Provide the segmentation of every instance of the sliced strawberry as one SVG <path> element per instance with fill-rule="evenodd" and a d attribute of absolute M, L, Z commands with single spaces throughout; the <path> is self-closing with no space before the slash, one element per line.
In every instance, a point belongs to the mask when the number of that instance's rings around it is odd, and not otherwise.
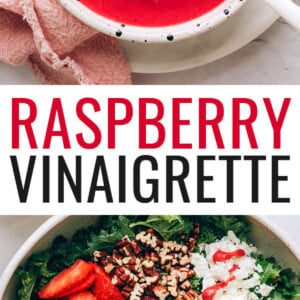
<path fill-rule="evenodd" d="M 38 292 L 38 296 L 43 299 L 51 299 L 61 297 L 81 291 L 85 290 L 92 285 L 95 279 L 95 276 L 91 276 L 94 272 L 94 268 L 92 264 L 89 263 L 82 260 L 77 260 L 74 265 L 69 268 L 64 270 L 56 276 L 43 288 Z"/>
<path fill-rule="evenodd" d="M 95 280 L 96 276 L 94 273 L 92 273 L 81 283 L 77 285 L 76 285 L 72 288 L 58 295 L 57 297 L 61 297 L 72 294 L 87 290 L 93 284 Z"/>
<path fill-rule="evenodd" d="M 83 291 L 85 292 L 82 292 L 70 295 L 63 299 L 66 300 L 97 300 L 97 299 L 92 293 L 88 291 Z"/>
<path fill-rule="evenodd" d="M 94 264 L 96 279 L 92 288 L 92 291 L 94 295 L 95 295 L 97 300 L 123 300 L 123 297 L 121 293 L 116 286 L 112 283 L 111 279 L 104 271 L 101 267 L 96 264 Z"/>

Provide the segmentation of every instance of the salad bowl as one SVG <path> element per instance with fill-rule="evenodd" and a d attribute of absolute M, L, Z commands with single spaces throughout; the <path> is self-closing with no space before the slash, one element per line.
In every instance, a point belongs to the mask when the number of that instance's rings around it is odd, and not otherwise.
<path fill-rule="evenodd" d="M 59 0 L 60 3 L 72 14 L 84 23 L 94 28 L 99 31 L 111 36 L 132 42 L 147 43 L 161 43 L 177 41 L 189 38 L 205 32 L 228 20 L 234 14 L 245 4 L 247 0 L 228 0 L 220 1 L 220 4 L 207 12 L 200 16 L 174 25 L 154 26 L 145 25 L 141 26 L 128 24 L 124 21 L 114 20 L 111 18 L 105 17 L 95 12 L 77 0 Z M 154 4 L 158 0 L 151 0 Z"/>
<path fill-rule="evenodd" d="M 60 235 L 70 238 L 77 230 L 97 223 L 99 216 L 56 216 L 51 218 L 39 227 L 29 238 L 18 251 L 9 263 L 0 280 L 0 299 L 5 300 L 13 300 L 17 299 L 17 279 L 15 273 L 18 266 L 23 264 L 32 253 L 36 253 L 45 249 L 49 248 L 55 238 Z M 272 256 L 276 257 L 280 265 L 284 267 L 292 267 L 295 272 L 300 272 L 300 251 L 293 243 L 284 232 L 273 223 L 266 218 L 255 216 L 248 216 L 247 219 L 251 228 L 250 241 L 253 242 L 258 249 L 258 251 L 266 256 Z"/>

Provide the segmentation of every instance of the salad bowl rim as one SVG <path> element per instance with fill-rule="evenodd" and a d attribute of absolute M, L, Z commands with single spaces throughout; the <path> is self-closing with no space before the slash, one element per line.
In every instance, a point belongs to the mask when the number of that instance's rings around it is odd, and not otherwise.
<path fill-rule="evenodd" d="M 52 216 L 36 229 L 23 244 L 15 254 L 10 261 L 6 267 L 0 278 L 0 299 L 2 299 L 5 294 L 7 288 L 17 268 L 22 262 L 49 232 L 53 230 L 68 219 L 74 217 L 80 217 L 77 215 L 62 215 L 58 216 Z M 280 227 L 273 221 L 266 216 L 252 216 L 248 215 L 247 218 L 251 219 L 255 222 L 262 226 L 270 232 L 280 240 L 286 247 L 290 252 L 300 263 L 300 251 L 293 239 Z M 89 217 L 87 216 L 80 216 L 83 217 Z"/>

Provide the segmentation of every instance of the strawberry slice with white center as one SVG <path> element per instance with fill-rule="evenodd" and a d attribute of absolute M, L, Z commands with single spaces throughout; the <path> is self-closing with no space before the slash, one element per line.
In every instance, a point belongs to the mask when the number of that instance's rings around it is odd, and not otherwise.
<path fill-rule="evenodd" d="M 94 264 L 86 262 L 82 260 L 77 260 L 74 265 L 69 268 L 64 270 L 56 276 L 43 288 L 38 292 L 38 296 L 42 299 L 54 299 L 59 298 L 79 292 L 87 290 L 95 281 Z"/>

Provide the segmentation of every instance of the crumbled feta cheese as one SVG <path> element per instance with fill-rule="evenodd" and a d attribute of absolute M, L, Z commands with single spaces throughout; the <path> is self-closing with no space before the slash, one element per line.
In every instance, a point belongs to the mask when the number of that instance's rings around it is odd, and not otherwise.
<path fill-rule="evenodd" d="M 263 284 L 259 286 L 256 291 L 264 297 L 268 296 L 271 292 L 273 288 L 265 284 Z"/>
<path fill-rule="evenodd" d="M 226 236 L 219 241 L 209 244 L 200 244 L 200 253 L 194 253 L 192 256 L 192 263 L 195 267 L 195 270 L 198 277 L 203 278 L 203 290 L 216 284 L 223 281 L 227 281 L 231 275 L 229 271 L 232 269 L 233 265 L 237 265 L 240 267 L 233 272 L 235 279 L 231 281 L 229 281 L 227 285 L 216 293 L 214 300 L 259 300 L 255 293 L 254 293 L 249 290 L 255 288 L 255 291 L 265 297 L 269 296 L 273 288 L 265 284 L 260 284 L 260 278 L 259 273 L 263 271 L 261 265 L 256 265 L 256 260 L 250 255 L 257 252 L 257 249 L 251 245 L 239 240 L 233 232 L 229 231 L 227 236 Z M 245 256 L 233 258 L 223 262 L 214 263 L 213 256 L 219 249 L 226 252 L 232 252 L 237 250 L 242 249 L 246 254 Z"/>

